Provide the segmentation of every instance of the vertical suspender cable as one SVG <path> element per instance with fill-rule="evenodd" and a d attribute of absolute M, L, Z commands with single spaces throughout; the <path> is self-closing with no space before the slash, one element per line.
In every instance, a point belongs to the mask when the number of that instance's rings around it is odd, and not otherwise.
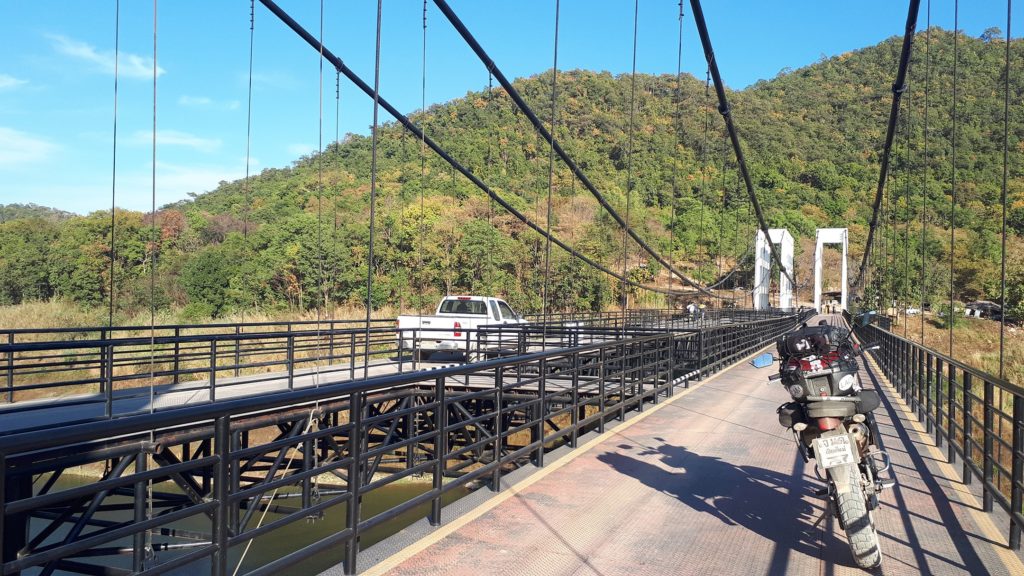
<path fill-rule="evenodd" d="M 1003 170 L 1001 188 L 1001 262 L 1000 285 L 1000 304 L 1002 308 L 1000 323 L 999 368 L 999 378 L 1005 378 L 1004 363 L 1005 318 L 1007 313 L 1006 290 L 1006 242 L 1007 228 L 1006 221 L 1007 191 L 1009 168 L 1009 114 L 1010 86 L 1011 24 L 1012 0 L 1007 0 L 1006 42 L 1004 72 L 1005 79 L 1004 94 L 1003 156 Z"/>
<path fill-rule="evenodd" d="M 700 207 L 699 230 L 698 236 L 697 255 L 697 261 L 698 269 L 704 265 L 703 261 L 707 255 L 707 250 L 703 248 L 704 244 L 705 197 L 705 187 L 707 175 L 707 161 L 709 142 L 709 130 L 710 114 L 709 110 L 710 90 L 710 67 L 708 67 L 706 73 L 704 111 L 703 138 L 701 150 L 701 176 L 699 197 Z"/>
<path fill-rule="evenodd" d="M 120 0 L 115 0 L 115 41 L 114 64 L 113 111 L 113 136 L 111 202 L 110 235 L 109 286 L 108 327 L 113 328 L 113 320 L 115 293 L 115 271 L 116 249 L 115 239 L 116 227 L 115 221 L 116 203 L 117 142 L 118 98 L 119 60 L 119 8 Z M 107 369 L 112 371 L 112 365 Z"/>
<path fill-rule="evenodd" d="M 1012 1 L 1007 0 L 1007 21 L 1005 63 L 1005 85 L 1004 98 L 1003 175 L 1001 192 L 1002 216 L 1001 288 L 1003 317 L 1000 328 L 1000 378 L 1004 377 L 1004 340 L 1006 307 L 1005 294 L 1005 277 L 1006 257 L 1005 253 L 1006 237 L 1006 204 L 1008 173 L 1008 143 L 1009 121 L 1010 74 L 1011 23 Z M 1013 437 L 1010 449 L 1014 455 L 1019 454 L 1024 447 L 1024 431 L 1020 430 L 1019 422 L 1024 421 L 1024 399 L 1016 395 L 1013 400 Z M 1014 550 L 1019 550 L 1021 542 L 1021 526 L 1013 521 L 1008 541 L 1009 547 Z M 1016 488 L 1011 490 L 1010 509 L 1014 511 L 1022 510 L 1022 491 Z M 1024 473 L 1020 458 L 1014 457 L 1010 478 L 1019 479 Z M 991 505 L 987 503 L 986 509 L 991 511 Z"/>
<path fill-rule="evenodd" d="M 150 355 L 149 396 L 149 412 L 153 414 L 155 399 L 155 281 L 156 259 L 156 192 L 157 116 L 157 80 L 159 71 L 157 53 L 158 0 L 153 0 L 153 50 L 152 137 L 151 205 L 150 256 Z M 152 519 L 154 515 L 153 504 L 153 479 L 147 481 L 147 519 Z M 153 546 L 152 537 L 152 531 L 146 530 L 146 544 L 147 550 L 152 550 Z M 152 444 L 155 440 L 155 432 L 151 429 L 149 433 L 149 439 Z"/>
<path fill-rule="evenodd" d="M 427 30 L 428 0 L 423 0 L 422 27 L 421 76 L 421 123 L 420 152 L 420 188 L 419 201 L 420 215 L 418 231 L 419 235 L 418 242 L 419 247 L 417 251 L 419 263 L 420 282 L 417 283 L 419 290 L 423 289 L 422 281 L 423 265 L 423 240 L 425 232 L 425 212 L 424 191 L 427 185 L 426 172 L 426 127 L 427 113 L 425 101 L 426 85 Z M 417 306 L 417 310 L 422 312 L 422 306 Z"/>
<path fill-rule="evenodd" d="M 927 251 L 926 241 L 927 237 L 928 184 L 930 163 L 929 148 L 929 117 L 930 77 L 930 54 L 931 0 L 928 0 L 926 10 L 925 80 L 924 101 L 923 151 L 924 173 L 922 195 L 921 218 L 920 269 L 920 343 L 925 346 L 925 324 L 924 313 L 926 301 L 926 266 L 925 262 Z"/>
<path fill-rule="evenodd" d="M 628 138 L 627 161 L 626 204 L 625 224 L 622 235 L 623 257 L 623 277 L 627 278 L 627 269 L 628 265 L 627 250 L 628 230 L 630 226 L 633 181 L 632 176 L 633 146 L 635 111 L 636 62 L 639 0 L 634 1 L 634 18 L 632 64 Z M 622 298 L 621 305 L 623 313 L 628 309 L 628 296 L 627 285 L 624 281 L 621 286 L 622 292 Z"/>
<path fill-rule="evenodd" d="M 906 311 L 909 303 L 909 254 L 910 228 L 911 168 L 911 146 L 912 110 L 911 106 L 912 94 L 907 95 L 905 122 L 906 126 L 906 163 L 905 178 L 904 245 L 904 277 L 900 292 L 903 303 L 901 307 L 904 315 L 904 338 L 908 335 L 909 318 Z"/>
<path fill-rule="evenodd" d="M 157 239 L 156 228 L 156 191 L 157 115 L 157 79 L 158 75 L 157 54 L 157 0 L 153 0 L 153 64 L 152 131 L 151 202 L 151 219 L 149 244 L 150 276 L 149 296 L 150 296 L 150 369 L 149 411 L 153 411 L 155 369 L 155 280 Z"/>
<path fill-rule="evenodd" d="M 318 85 L 318 143 L 317 166 L 317 228 L 316 243 L 318 278 L 320 293 L 317 297 L 316 314 L 316 341 L 313 382 L 315 387 L 319 388 L 320 378 L 320 364 L 322 360 L 321 329 L 324 309 L 326 305 L 327 295 L 324 267 L 322 203 L 323 191 L 323 87 L 323 56 L 321 47 L 321 53 L 318 59 L 319 66 Z M 324 13 L 324 1 L 320 0 L 320 42 L 323 47 Z"/>
<path fill-rule="evenodd" d="M 334 188 L 335 193 L 332 198 L 332 211 L 333 215 L 332 238 L 331 246 L 332 266 L 330 284 L 333 288 L 337 286 L 338 267 L 337 254 L 338 218 L 338 202 L 340 194 L 340 184 L 336 184 Z M 340 170 L 340 72 L 336 71 L 335 110 L 335 129 L 334 156 L 337 161 L 335 168 Z M 334 311 L 332 311 L 332 319 L 334 316 Z"/>
<path fill-rule="evenodd" d="M 681 72 L 683 31 L 683 1 L 679 0 L 679 8 L 678 23 L 679 27 L 677 57 L 676 92 L 676 138 L 673 151 L 670 157 L 673 163 L 672 181 L 672 217 L 670 227 L 670 260 L 674 256 L 676 247 L 676 228 L 678 216 L 679 193 L 678 178 L 680 160 L 675 155 L 682 148 L 683 128 L 681 115 L 682 103 L 682 76 Z M 669 270 L 669 287 L 671 290 L 672 271 Z"/>
<path fill-rule="evenodd" d="M 244 191 L 245 205 L 243 209 L 243 237 L 246 241 L 246 247 L 248 247 L 248 228 L 251 202 L 250 193 L 250 168 L 252 109 L 252 86 L 254 51 L 255 0 L 250 0 L 250 33 L 248 79 L 247 108 L 246 149 Z"/>
<path fill-rule="evenodd" d="M 719 212 L 718 235 L 716 251 L 717 271 L 717 276 L 714 284 L 717 285 L 721 282 L 722 272 L 722 249 L 723 231 L 725 218 L 727 198 L 728 197 L 726 181 L 727 149 L 723 140 L 723 154 L 721 175 L 722 197 L 721 208 Z M 717 302 L 717 306 L 720 310 L 722 306 L 722 301 L 721 290 L 716 290 Z"/>
<path fill-rule="evenodd" d="M 951 194 L 949 220 L 950 230 L 949 277 L 949 308 L 947 320 L 949 331 L 949 357 L 953 357 L 954 327 L 954 282 L 955 238 L 956 216 L 955 218 L 957 174 L 957 129 L 958 125 L 957 106 L 959 46 L 958 42 L 959 30 L 958 22 L 959 18 L 959 0 L 954 0 L 954 37 L 952 95 L 952 125 L 951 160 L 952 164 L 951 183 Z"/>
<path fill-rule="evenodd" d="M 549 143 L 549 165 L 546 226 L 544 274 L 544 281 L 542 293 L 542 316 L 544 326 L 542 336 L 542 343 L 546 346 L 546 341 L 548 314 L 548 308 L 551 244 L 550 237 L 552 210 L 553 175 L 555 154 L 553 145 Z M 553 63 L 551 89 L 551 133 L 555 135 L 557 124 L 557 85 L 558 63 L 558 44 L 560 0 L 555 0 L 555 6 Z"/>
<path fill-rule="evenodd" d="M 370 349 L 370 326 L 372 311 L 372 281 L 374 261 L 374 242 L 377 169 L 378 125 L 379 103 L 380 99 L 379 90 L 381 38 L 382 0 L 377 1 L 376 38 L 373 97 L 373 115 L 371 153 L 371 170 L 369 240 L 368 244 L 367 267 L 366 320 L 364 350 L 364 379 L 368 377 Z M 321 43 L 321 54 L 324 48 Z"/>
<path fill-rule="evenodd" d="M 246 130 L 245 177 L 243 185 L 244 195 L 243 218 L 243 241 L 246 258 L 251 257 L 248 235 L 248 230 L 251 206 L 251 186 L 250 182 L 252 107 L 252 97 L 253 91 L 252 87 L 254 52 L 255 0 L 250 0 L 250 32 L 248 74 Z M 244 324 L 245 306 L 242 310 L 242 320 Z M 242 343 L 236 340 L 236 349 Z"/>

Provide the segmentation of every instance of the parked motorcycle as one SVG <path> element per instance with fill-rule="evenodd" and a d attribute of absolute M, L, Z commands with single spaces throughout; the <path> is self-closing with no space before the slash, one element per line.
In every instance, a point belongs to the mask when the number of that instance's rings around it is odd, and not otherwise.
<path fill-rule="evenodd" d="M 770 382 L 780 382 L 794 399 L 777 408 L 780 424 L 793 431 L 798 448 L 805 462 L 816 459 L 815 474 L 827 484 L 817 495 L 827 498 L 832 512 L 845 532 L 856 564 L 861 568 L 870 569 L 880 565 L 882 557 L 872 514 L 878 503 L 879 493 L 895 484 L 895 480 L 883 479 L 879 476 L 890 467 L 889 456 L 876 445 L 879 435 L 872 411 L 881 404 L 877 391 L 863 389 L 858 376 L 858 358 L 866 349 L 855 344 L 849 329 L 823 322 L 816 326 L 806 326 L 777 340 L 779 373 L 769 376 Z"/>

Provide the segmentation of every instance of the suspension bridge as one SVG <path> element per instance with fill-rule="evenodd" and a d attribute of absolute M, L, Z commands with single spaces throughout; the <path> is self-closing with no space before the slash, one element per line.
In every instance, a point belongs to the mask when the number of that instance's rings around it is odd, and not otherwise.
<path fill-rule="evenodd" d="M 643 236 L 632 216 L 634 105 L 629 108 L 625 210 L 622 215 L 557 138 L 558 1 L 549 122 L 530 106 L 447 1 L 433 0 L 431 12 L 453 28 L 547 145 L 550 162 L 546 218 L 531 217 L 385 98 L 379 86 L 382 2 L 377 3 L 376 69 L 372 82 L 357 75 L 323 40 L 271 0 L 250 5 L 299 38 L 373 102 L 366 318 L 355 322 L 322 317 L 312 321 L 116 326 L 111 272 L 110 323 L 96 328 L 0 329 L 0 489 L 3 574 L 679 574 L 856 574 L 842 531 L 815 490 L 815 468 L 801 459 L 774 411 L 789 395 L 747 361 L 805 322 L 851 323 L 846 292 L 846 229 L 820 231 L 815 262 L 815 306 L 820 306 L 821 244 L 843 244 L 841 314 L 800 307 L 791 236 L 770 226 L 750 173 L 699 0 L 689 2 L 707 64 L 707 94 L 714 92 L 748 206 L 755 271 L 750 290 L 721 290 L 734 273 L 718 262 L 716 282 L 701 282 Z M 863 306 L 902 310 L 904 334 L 897 334 L 888 315 L 855 330 L 859 340 L 880 345 L 862 363 L 860 380 L 883 397 L 878 420 L 896 484 L 873 514 L 882 540 L 884 574 L 1024 574 L 1020 540 L 1024 519 L 1024 388 L 1004 377 L 1004 316 L 1000 321 L 999 374 L 990 374 L 955 358 L 951 333 L 947 351 L 929 348 L 909 335 L 906 308 L 917 301 L 878 278 L 899 263 L 894 247 L 875 248 L 876 237 L 892 237 L 890 156 L 910 107 L 905 101 L 922 2 L 911 0 L 898 61 L 866 243 L 850 287 Z M 543 240 L 541 311 L 522 324 L 481 326 L 459 332 L 457 347 L 428 357 L 402 345 L 432 336 L 423 327 L 405 333 L 372 313 L 379 109 L 456 173 Z M 556 160 L 593 196 L 622 240 L 621 269 L 613 269 L 554 234 L 551 225 L 551 181 Z M 621 283 L 620 311 L 569 313 L 550 309 L 551 247 Z M 1011 95 L 1010 5 L 1008 0 L 1004 73 L 1002 294 L 1006 294 L 1006 215 Z M 718 300 L 718 307 L 699 312 L 630 307 L 627 288 L 679 298 Z M 668 282 L 638 281 L 627 270 L 631 248 L 668 270 Z M 679 53 L 682 58 L 684 3 L 679 2 Z M 777 307 L 769 304 L 773 274 L 778 274 Z M 956 128 L 952 164 L 955 208 Z M 949 314 L 954 312 L 951 257 Z M 425 52 L 428 2 L 423 3 Z"/>

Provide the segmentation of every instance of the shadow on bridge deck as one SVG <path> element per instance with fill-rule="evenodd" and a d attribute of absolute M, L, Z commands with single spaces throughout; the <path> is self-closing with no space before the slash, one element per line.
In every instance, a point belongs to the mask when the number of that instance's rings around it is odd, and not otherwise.
<path fill-rule="evenodd" d="M 744 362 L 590 440 L 582 450 L 571 452 L 439 528 L 415 527 L 365 552 L 360 558 L 382 558 L 367 574 L 637 575 L 642 574 L 858 574 L 842 532 L 813 492 L 819 487 L 812 469 L 799 458 L 789 433 L 778 425 L 774 408 L 788 398 L 781 386 L 764 384 L 771 369 L 759 370 Z M 1005 547 L 1005 536 L 994 526 L 1006 524 L 1006 518 L 980 513 L 980 499 L 963 483 L 893 392 L 869 360 L 862 369 L 862 381 L 883 391 L 883 406 L 876 413 L 885 448 L 891 454 L 898 487 L 885 493 L 875 516 L 885 557 L 881 574 L 1024 574 L 1020 556 Z M 416 541 L 409 535 L 427 533 Z"/>

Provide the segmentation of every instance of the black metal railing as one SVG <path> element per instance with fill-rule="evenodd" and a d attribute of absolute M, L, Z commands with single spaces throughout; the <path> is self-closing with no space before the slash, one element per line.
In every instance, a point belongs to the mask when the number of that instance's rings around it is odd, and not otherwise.
<path fill-rule="evenodd" d="M 1010 515 L 1009 540 L 1012 549 L 1020 549 L 1024 517 L 1024 388 L 977 369 L 874 325 L 855 328 L 863 342 L 881 345 L 880 349 L 872 353 L 885 374 L 940 448 L 945 445 L 949 463 L 961 459 L 963 480 L 968 485 L 978 477 L 982 484 L 984 511 L 992 511 L 995 501 Z"/>
<path fill-rule="evenodd" d="M 423 361 L 470 361 L 601 342 L 668 331 L 682 333 L 785 316 L 781 311 L 726 310 L 709 312 L 701 318 L 669 311 L 640 310 L 617 313 L 559 315 L 547 324 L 498 325 L 460 331 L 458 337 L 442 329 L 396 330 L 392 321 L 354 322 L 339 322 L 232 325 L 215 325 L 204 331 L 196 326 L 165 326 L 143 335 L 138 327 L 69 330 L 9 331 L 6 344 L 0 344 L 0 377 L 7 406 L 0 409 L 6 415 L 18 410 L 34 411 L 59 405 L 74 406 L 79 420 L 112 417 L 182 405 L 356 379 L 388 372 L 401 372 L 437 366 Z M 431 341 L 443 342 L 448 356 L 435 356 Z M 54 423 L 40 420 L 40 427 Z"/>
<path fill-rule="evenodd" d="M 744 350 L 765 345 L 802 320 L 799 314 L 714 328 L 714 335 L 702 340 L 699 332 L 645 334 L 425 371 L 410 372 L 183 407 L 177 409 L 0 436 L 0 461 L 4 496 L 0 513 L 4 574 L 38 570 L 77 573 L 163 573 L 182 570 L 229 574 L 240 566 L 243 574 L 272 574 L 303 563 L 301 570 L 316 571 L 340 561 L 353 574 L 363 536 L 404 515 L 427 514 L 433 523 L 441 523 L 441 505 L 459 491 L 481 484 L 499 491 L 504 474 L 527 464 L 543 466 L 546 453 L 558 446 L 575 446 L 578 438 L 673 394 L 675 387 L 688 385 L 684 372 L 693 363 L 714 371 Z M 377 491 L 413 475 L 429 481 L 429 488 L 373 512 L 363 504 Z M 70 469 L 91 471 L 95 480 L 75 487 L 61 484 L 62 475 Z M 295 531 L 296 525 L 313 522 L 333 520 L 328 531 Z M 292 547 L 267 556 L 268 542 Z"/>

